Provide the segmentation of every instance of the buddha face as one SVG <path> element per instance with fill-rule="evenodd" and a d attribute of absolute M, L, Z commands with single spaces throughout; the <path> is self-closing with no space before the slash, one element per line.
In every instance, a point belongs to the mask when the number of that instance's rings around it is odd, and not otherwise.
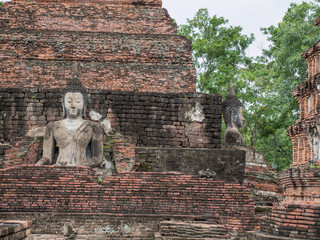
<path fill-rule="evenodd" d="M 83 95 L 79 92 L 69 92 L 65 95 L 64 100 L 64 102 L 65 110 L 67 114 L 67 118 L 71 118 L 74 119 L 79 118 L 83 115 L 82 114 L 84 107 L 84 102 Z"/>
<path fill-rule="evenodd" d="M 240 107 L 238 112 L 235 118 L 235 125 L 239 128 L 243 126 L 243 122 L 245 121 L 243 114 L 243 112 L 242 107 Z"/>

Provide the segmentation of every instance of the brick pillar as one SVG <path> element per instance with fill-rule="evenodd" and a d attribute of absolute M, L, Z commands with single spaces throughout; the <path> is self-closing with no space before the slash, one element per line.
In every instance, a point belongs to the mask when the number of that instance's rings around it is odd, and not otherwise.
<path fill-rule="evenodd" d="M 113 148 L 113 157 L 115 165 L 117 172 L 121 173 L 126 172 L 130 172 L 134 166 L 135 164 L 135 144 L 126 142 L 115 142 Z"/>

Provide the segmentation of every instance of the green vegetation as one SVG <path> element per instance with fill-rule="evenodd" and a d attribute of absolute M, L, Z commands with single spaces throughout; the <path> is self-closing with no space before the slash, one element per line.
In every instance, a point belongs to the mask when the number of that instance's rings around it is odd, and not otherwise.
<path fill-rule="evenodd" d="M 192 41 L 193 60 L 197 69 L 198 81 L 197 87 L 201 92 L 212 93 L 217 92 L 225 94 L 228 90 L 228 87 L 226 87 L 231 79 L 236 79 L 240 67 L 251 60 L 245 55 L 246 48 L 252 43 L 254 39 L 253 35 L 249 36 L 241 34 L 242 28 L 240 27 L 227 27 L 228 20 L 216 16 L 210 17 L 207 9 L 200 9 L 193 19 L 188 19 L 186 25 L 179 26 L 179 34 L 186 36 Z"/>
<path fill-rule="evenodd" d="M 261 29 L 271 43 L 268 49 L 264 50 L 262 56 L 251 58 L 246 55 L 246 50 L 254 39 L 253 35 L 248 36 L 241 33 L 242 28 L 227 25 L 228 21 L 224 18 L 215 16 L 211 17 L 206 9 L 200 9 L 193 19 L 188 19 L 186 25 L 179 26 L 179 34 L 184 35 L 192 41 L 193 58 L 197 71 L 197 87 L 200 92 L 209 93 L 219 93 L 225 98 L 228 92 L 228 83 L 232 78 L 238 98 L 244 102 L 244 115 L 246 120 L 243 132 L 246 144 L 263 153 L 270 163 L 276 161 L 279 170 L 288 167 L 292 160 L 292 144 L 290 139 L 286 134 L 286 128 L 293 124 L 299 115 L 298 103 L 291 93 L 294 88 L 307 79 L 307 63 L 301 56 L 302 52 L 312 46 L 319 38 L 319 30 L 313 23 L 314 19 L 320 15 L 320 0 L 315 0 L 298 4 L 294 3 L 290 5 L 281 22 L 277 25 Z"/>

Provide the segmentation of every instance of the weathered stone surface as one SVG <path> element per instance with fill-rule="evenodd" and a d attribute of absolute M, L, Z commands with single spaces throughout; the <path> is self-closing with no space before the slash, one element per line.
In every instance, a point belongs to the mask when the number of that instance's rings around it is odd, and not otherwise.
<path fill-rule="evenodd" d="M 249 232 L 247 235 L 247 240 L 304 240 L 306 239 L 302 239 L 286 237 L 277 236 L 261 232 Z"/>
<path fill-rule="evenodd" d="M 7 220 L 5 221 L 1 220 L 0 223 L 0 240 L 11 240 L 29 239 L 30 231 L 30 230 L 32 223 L 31 221 L 25 221 Z"/>
<path fill-rule="evenodd" d="M 209 169 L 217 174 L 215 178 L 218 180 L 222 180 L 228 182 L 243 184 L 244 179 L 245 161 L 245 151 L 237 150 L 219 150 L 197 149 L 177 149 L 155 148 L 136 148 L 136 161 L 141 163 L 139 170 L 142 171 L 148 171 L 163 172 L 174 171 L 181 172 L 186 174 L 199 175 L 199 171 L 205 170 Z"/>
<path fill-rule="evenodd" d="M 227 233 L 225 226 L 212 223 L 191 222 L 173 221 L 162 221 L 160 224 L 160 230 L 161 236 L 163 240 L 176 239 L 230 239 L 230 234 Z"/>

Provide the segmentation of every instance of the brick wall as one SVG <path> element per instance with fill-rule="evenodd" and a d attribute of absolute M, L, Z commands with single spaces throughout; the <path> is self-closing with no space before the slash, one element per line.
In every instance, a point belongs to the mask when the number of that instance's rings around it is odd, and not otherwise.
<path fill-rule="evenodd" d="M 27 137 L 18 137 L 16 138 L 11 140 L 11 144 L 7 147 L 5 153 L 4 151 L 2 159 L 0 159 L 0 168 L 8 168 L 14 166 L 18 166 L 28 164 L 33 165 L 41 158 L 39 148 L 42 143 L 39 139 L 35 138 Z"/>
<path fill-rule="evenodd" d="M 319 196 L 320 188 L 320 178 L 319 180 L 320 172 L 320 165 L 315 165 L 311 166 L 308 164 L 304 165 L 300 165 L 299 167 L 293 168 L 288 169 L 281 172 L 281 182 L 285 188 L 285 202 L 291 202 L 300 203 L 304 202 L 309 204 L 313 203 L 318 204 L 320 201 L 320 194 Z"/>
<path fill-rule="evenodd" d="M 296 204 L 284 204 L 280 206 L 275 208 L 265 221 L 265 223 L 261 226 L 261 230 L 268 233 L 276 235 L 285 237 L 289 237 L 297 239 L 302 239 L 315 240 L 319 239 L 320 235 L 319 225 L 320 211 L 320 205 Z"/>
<path fill-rule="evenodd" d="M 0 44 L 6 47 L 0 56 L 5 61 L 0 67 L 0 77 L 2 87 L 46 87 L 50 88 L 65 87 L 76 76 L 85 87 L 99 89 L 114 89 L 126 91 L 177 92 L 195 92 L 195 70 L 193 66 L 190 52 L 191 48 L 190 42 L 183 37 L 168 35 L 132 35 L 116 33 L 68 32 L 36 31 L 32 30 L 24 31 L 20 29 L 3 31 L 0 35 Z"/>
<path fill-rule="evenodd" d="M 98 89 L 150 92 L 196 92 L 196 73 L 192 63 L 191 52 L 191 42 L 184 37 L 177 35 L 177 27 L 165 9 L 161 8 L 161 1 L 110 1 L 104 1 L 83 2 L 35 1 L 28 2 L 24 1 L 5 2 L 0 9 L 0 59 L 3 63 L 0 67 L 0 77 L 2 87 L 32 87 L 61 88 L 67 86 L 73 78 L 79 79 L 83 86 Z"/>
<path fill-rule="evenodd" d="M 218 223 L 223 224 L 231 231 L 237 231 L 241 232 L 252 229 L 255 225 L 254 216 L 254 202 L 250 199 L 248 190 L 238 184 L 234 184 L 178 173 L 146 173 L 116 174 L 107 178 L 102 184 L 98 184 L 94 170 L 85 167 L 25 166 L 0 170 L 0 195 L 2 200 L 0 204 L 0 213 L 10 212 L 65 213 L 103 213 L 115 216 L 127 215 L 164 216 L 183 216 L 214 217 L 218 219 Z"/>
<path fill-rule="evenodd" d="M 100 3 L 96 2 L 88 3 L 73 3 L 65 1 L 62 4 L 56 1 L 50 2 L 41 1 L 41 2 L 32 1 L 28 2 L 24 1 L 5 2 L 0 10 L 1 19 L 0 24 L 1 28 L 13 29 L 17 28 L 26 29 L 66 31 L 83 31 L 106 32 L 142 33 L 157 34 L 176 34 L 177 28 L 176 24 L 174 24 L 167 11 L 159 6 L 142 5 L 132 4 L 111 4 L 106 1 Z"/>
<path fill-rule="evenodd" d="M 83 0 L 80 2 L 84 4 L 89 3 L 95 3 L 114 4 L 122 4 L 120 5 L 126 4 L 145 5 L 150 5 L 161 6 L 162 4 L 162 0 Z M 76 3 L 79 1 L 73 0 L 29 0 L 32 2 L 48 3 L 49 2 L 60 3 L 58 2 L 67 3 Z M 13 2 L 25 2 L 22 0 L 13 0 Z"/>
<path fill-rule="evenodd" d="M 125 136 L 133 136 L 137 141 L 137 146 L 187 148 L 185 147 L 200 148 L 220 148 L 221 142 L 221 97 L 216 95 L 192 94 L 176 94 L 142 93 L 112 91 L 92 90 L 88 90 L 88 111 L 93 110 L 100 113 L 104 117 L 108 116 L 114 128 L 119 130 Z M 50 121 L 62 120 L 62 108 L 61 103 L 62 89 L 50 89 L 45 90 L 35 89 L 2 89 L 0 92 L 0 142 L 9 142 L 13 137 L 22 136 L 29 130 L 38 127 L 46 126 Z M 197 103 L 201 104 L 203 113 L 205 117 L 202 122 L 198 122 L 190 120 L 186 113 L 192 111 Z"/>

